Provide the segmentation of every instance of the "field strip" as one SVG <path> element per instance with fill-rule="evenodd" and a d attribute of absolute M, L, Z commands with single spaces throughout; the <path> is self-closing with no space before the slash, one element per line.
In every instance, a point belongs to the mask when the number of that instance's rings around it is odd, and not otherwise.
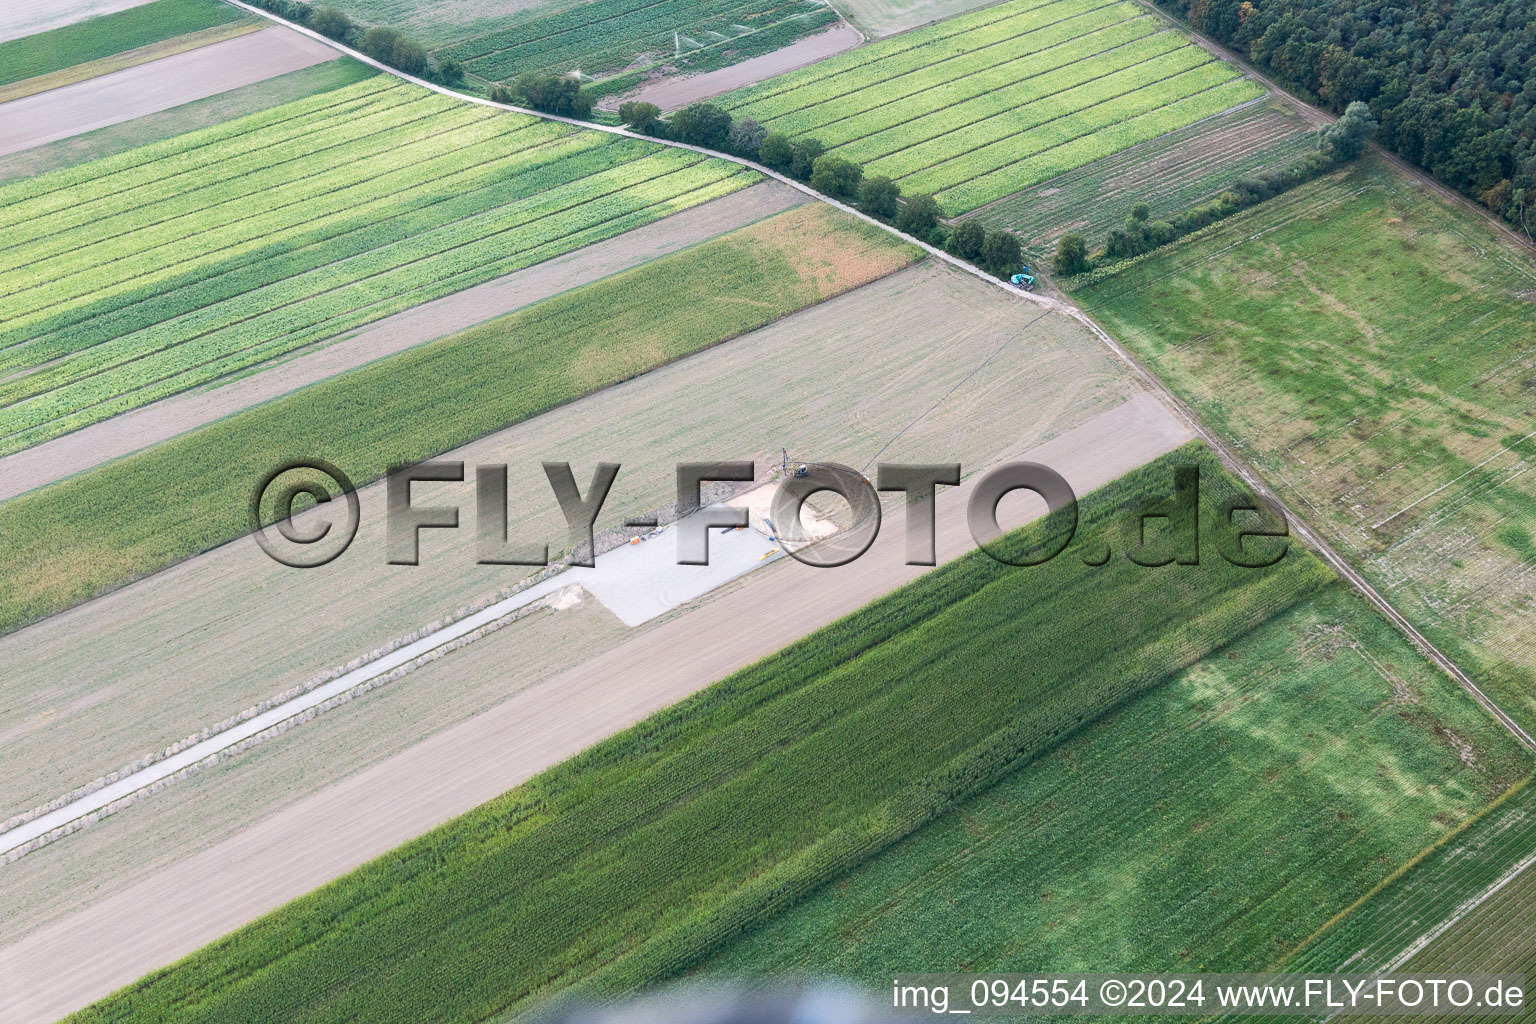
<path fill-rule="evenodd" d="M 97 59 L 0 87 L 0 104 L 70 85 L 107 74 L 137 66 L 260 30 L 264 27 L 258 21 L 244 19 L 198 30 L 111 56 Z"/>
<path fill-rule="evenodd" d="M 1536 436 L 1536 430 L 1523 436 L 1512 444 L 1503 446 L 1495 453 L 1451 480 L 1400 509 L 1388 517 L 1373 525 L 1371 529 L 1377 529 L 1461 480 L 1511 450 L 1517 444 Z"/>
<path fill-rule="evenodd" d="M 525 780 L 539 771 L 877 598 L 927 570 L 903 564 L 903 532 L 888 527 L 858 563 L 823 571 L 784 562 L 681 616 L 677 616 L 476 716 L 285 809 L 236 835 L 0 951 L 0 984 L 6 985 L 16 1021 L 49 1021 L 93 1000 Z M 1056 467 L 1083 494 L 1186 442 L 1190 431 L 1156 399 L 1143 394 L 1019 456 Z M 960 487 L 940 490 L 936 507 L 939 562 L 949 561 L 974 547 L 963 520 L 974 476 Z"/>
<path fill-rule="evenodd" d="M 579 585 L 632 628 L 783 557 L 773 539 L 755 529 L 735 530 L 711 537 L 709 566 L 683 566 L 672 560 L 677 549 L 670 525 L 637 545 L 622 545 L 597 556 L 593 568 L 571 567 L 344 674 L 196 742 L 189 742 L 179 751 L 76 797 L 52 801 L 53 809 L 38 813 L 0 834 L 0 864 L 67 835 L 75 827 L 97 820 L 146 790 L 159 787 L 198 766 L 249 742 L 360 687 L 365 687 L 452 645 L 543 599 Z"/>
<path fill-rule="evenodd" d="M 151 0 L 58 0 L 9 0 L 0 19 L 0 42 L 44 32 L 83 20 L 142 5 Z"/>
<path fill-rule="evenodd" d="M 394 314 L 340 341 L 235 382 L 206 391 L 195 391 L 168 398 L 0 459 L 0 501 L 175 436 L 255 404 L 576 287 L 705 240 L 808 200 L 802 195 L 772 181 L 717 199 L 579 250 Z"/>
<path fill-rule="evenodd" d="M 335 51 L 287 31 L 264 30 L 0 105 L 0 154 L 8 154 L 149 114 L 336 58 Z"/>

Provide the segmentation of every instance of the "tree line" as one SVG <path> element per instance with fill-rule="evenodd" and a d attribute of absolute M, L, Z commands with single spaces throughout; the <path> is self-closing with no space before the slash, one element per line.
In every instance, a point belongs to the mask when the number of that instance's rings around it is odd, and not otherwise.
<path fill-rule="evenodd" d="M 1091 253 L 1088 242 L 1081 234 L 1069 233 L 1059 238 L 1053 261 L 1053 270 L 1062 277 L 1087 273 L 1143 254 L 1322 175 L 1358 157 L 1379 128 L 1367 105 L 1359 101 L 1351 103 L 1337 122 L 1318 129 L 1317 148 L 1283 169 L 1239 177 L 1232 187 L 1213 200 L 1190 207 L 1168 219 L 1152 219 L 1149 204 L 1137 203 L 1121 227 L 1110 230 L 1099 253 Z"/>
<path fill-rule="evenodd" d="M 862 165 L 826 151 L 822 143 L 813 137 L 796 138 L 770 131 L 753 117 L 736 118 L 717 105 L 702 101 L 683 108 L 663 121 L 659 107 L 647 102 L 627 102 L 620 105 L 619 118 L 633 130 L 661 138 L 737 155 L 809 184 L 811 188 L 856 207 L 868 215 L 1006 279 L 1023 266 L 1021 249 L 1015 236 L 1004 230 L 988 230 L 979 221 L 967 220 L 952 227 L 943 223 L 942 209 L 931 194 L 904 196 L 896 182 L 884 175 L 865 175 Z"/>
<path fill-rule="evenodd" d="M 433 64 L 425 47 L 395 30 L 383 26 L 367 27 L 356 24 L 342 11 L 328 7 L 315 7 L 297 0 L 246 0 L 251 4 L 347 45 L 352 46 L 372 58 L 413 76 L 429 79 L 450 86 L 462 84 L 463 70 L 458 61 L 447 57 Z"/>
<path fill-rule="evenodd" d="M 1175 0 L 1157 0 L 1200 31 L 1242 53 L 1297 93 L 1338 113 L 1354 102 L 1365 102 L 1381 125 L 1379 140 L 1389 150 L 1480 203 L 1530 234 L 1536 227 L 1536 119 L 1536 18 L 1528 0 Z"/>

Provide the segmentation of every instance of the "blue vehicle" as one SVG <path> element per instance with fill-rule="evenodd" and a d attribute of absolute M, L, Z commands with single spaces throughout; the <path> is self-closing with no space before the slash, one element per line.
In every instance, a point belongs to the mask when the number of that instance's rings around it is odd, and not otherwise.
<path fill-rule="evenodd" d="M 1014 275 L 1010 279 L 1011 283 L 1016 286 L 1020 286 L 1027 290 L 1032 290 L 1036 279 L 1032 273 L 1030 266 L 1023 266 L 1022 272 Z"/>

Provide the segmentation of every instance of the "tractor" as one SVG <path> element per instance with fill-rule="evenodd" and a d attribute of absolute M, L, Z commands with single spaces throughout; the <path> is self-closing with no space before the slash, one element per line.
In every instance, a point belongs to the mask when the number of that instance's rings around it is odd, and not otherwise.
<path fill-rule="evenodd" d="M 1036 280 L 1035 276 L 1032 273 L 1030 267 L 1026 265 L 1022 268 L 1022 272 L 1011 276 L 1010 281 L 1013 285 L 1022 287 L 1028 291 L 1032 291 Z"/>

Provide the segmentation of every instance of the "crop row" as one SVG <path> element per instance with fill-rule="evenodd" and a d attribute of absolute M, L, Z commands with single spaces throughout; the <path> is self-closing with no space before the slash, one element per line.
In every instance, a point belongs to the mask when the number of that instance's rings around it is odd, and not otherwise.
<path fill-rule="evenodd" d="M 1024 121 L 1037 114 L 1035 108 L 1065 103 L 1093 91 L 1116 85 L 1122 92 L 1128 83 L 1146 83 L 1170 73 L 1170 64 L 1185 70 L 1192 60 L 1206 59 L 1182 45 L 1174 33 L 1165 32 L 1133 39 L 1125 44 L 1025 77 L 1014 83 L 999 83 L 993 88 L 980 88 L 984 83 L 965 81 L 927 91 L 892 107 L 850 117 L 833 131 L 816 134 L 828 146 L 857 161 L 870 162 L 929 140 L 936 139 L 1002 114 Z"/>
<path fill-rule="evenodd" d="M 215 237 L 224 247 L 138 279 L 104 297 L 92 297 L 49 315 L 31 328 L 0 335 L 0 366 L 13 367 L 39 364 L 285 278 L 476 215 L 545 189 L 641 157 L 647 148 L 636 144 L 618 144 L 592 134 L 566 135 L 511 153 L 497 151 L 496 140 L 470 151 L 447 154 L 386 173 L 354 190 L 354 205 L 337 202 L 325 208 L 281 210 L 247 223 L 243 232 L 231 238 Z"/>
<path fill-rule="evenodd" d="M 87 18 L 62 27 L 0 42 L 0 86 L 38 76 L 233 21 L 242 15 L 238 10 L 210 0 L 158 0 L 152 3 Z"/>
<path fill-rule="evenodd" d="M 303 136 L 331 132 L 355 114 L 418 98 L 420 92 L 388 76 L 377 76 L 351 86 L 299 100 L 111 156 L 33 178 L 6 183 L 0 190 L 0 222 L 9 232 L 20 225 L 74 207 L 77 203 L 116 197 L 133 201 L 137 188 L 176 173 L 193 173 L 200 169 L 221 164 L 226 159 Z"/>
<path fill-rule="evenodd" d="M 925 84 L 947 81 L 1060 45 L 1108 26 L 1135 20 L 1146 15 L 1122 0 L 1067 0 L 1045 7 L 1028 10 L 963 35 L 949 36 L 811 79 L 797 87 L 763 98 L 740 102 L 734 97 L 746 97 L 750 89 L 726 99 L 737 116 L 752 116 L 766 123 L 825 104 L 837 110 L 860 111 L 886 99 L 897 99 L 919 89 L 905 85 L 915 75 Z M 819 126 L 826 119 L 782 121 L 786 127 L 807 128 Z M 866 100 L 855 99 L 864 90 L 874 90 Z M 848 52 L 854 54 L 882 44 L 876 43 Z"/>
<path fill-rule="evenodd" d="M 423 302 L 551 257 L 749 183 L 756 177 L 732 165 L 666 151 L 558 186 L 484 215 L 457 222 L 269 286 L 234 309 L 222 309 L 227 325 L 206 329 L 209 320 L 174 325 L 185 329 L 206 328 L 189 336 L 166 325 L 91 348 L 85 365 L 62 365 L 45 371 L 51 380 L 74 376 L 74 381 L 0 411 L 0 433 L 7 437 L 0 450 L 13 450 L 220 376 Z"/>
<path fill-rule="evenodd" d="M 1150 204 L 1155 217 L 1165 217 L 1219 194 L 1242 175 L 1285 166 L 1313 145 L 1313 136 L 1304 123 L 1265 104 L 1249 104 L 1044 181 L 1021 194 L 988 207 L 978 215 L 987 225 L 1011 230 L 1035 244 L 1050 245 L 1065 231 L 1080 231 L 1095 239 L 1124 219 L 1129 205 L 1142 200 Z"/>
<path fill-rule="evenodd" d="M 1124 561 L 1095 571 L 1068 557 L 1024 573 L 972 553 L 628 731 L 128 990 L 83 1016 L 81 1020 L 152 1020 L 193 999 L 210 1009 L 237 1001 L 244 1019 L 280 1022 L 302 1010 L 310 1021 L 397 1019 L 475 1020 L 528 1010 L 536 997 L 573 985 L 624 992 L 679 973 L 702 956 L 1002 779 L 1135 693 L 1146 691 L 1297 600 L 1328 576 L 1312 558 L 1300 554 L 1269 570 L 1233 572 L 1202 564 L 1196 572 L 1150 573 Z M 1168 484 L 1170 457 L 1084 499 L 1086 527 L 1096 531 Z"/>
<path fill-rule="evenodd" d="M 739 25 L 769 25 L 793 16 L 817 12 L 820 6 L 809 0 L 666 0 L 632 8 L 628 2 L 608 3 L 601 0 L 562 11 L 450 48 L 447 52 L 465 62 L 472 71 L 490 79 L 506 79 L 528 70 L 568 71 L 578 67 L 586 73 L 595 74 L 624 67 L 642 52 L 671 52 L 674 32 L 707 37 L 711 32 L 726 36 L 740 34 Z"/>
<path fill-rule="evenodd" d="M 1016 111 L 1003 111 L 869 162 L 873 171 L 897 178 L 917 176 L 911 187 L 924 192 L 951 185 L 1128 118 L 1171 103 L 1235 77 L 1231 68 L 1218 62 L 1202 61 L 1202 54 L 1179 49 L 1144 64 L 1033 103 Z M 1167 74 L 1144 75 L 1142 71 L 1155 69 Z"/>
<path fill-rule="evenodd" d="M 357 140 L 337 142 L 309 162 L 298 145 L 279 156 L 270 175 L 259 170 L 183 192 L 167 201 L 125 210 L 119 215 L 65 228 L 5 253 L 0 270 L 0 289 L 9 296 L 44 284 L 62 286 L 70 275 L 130 257 L 135 271 L 150 272 L 168 257 L 155 249 L 236 224 L 254 214 L 319 200 L 325 203 L 327 192 L 362 183 L 384 170 L 408 165 L 410 158 L 473 146 L 493 138 L 512 136 L 517 124 L 488 112 L 467 108 L 441 117 L 414 117 L 399 126 L 388 126 Z M 37 307 L 10 299 L 13 316 Z M 92 283 L 99 287 L 111 283 L 107 278 L 93 276 Z M 190 258 L 194 252 L 180 249 L 173 258 Z"/>
<path fill-rule="evenodd" d="M 947 62 L 941 67 L 916 71 L 799 109 L 771 121 L 773 129 L 792 135 L 812 134 L 832 147 L 958 102 L 1035 79 L 1086 61 L 1097 67 L 1114 59 L 1127 44 L 1173 35 L 1167 32 L 1156 34 L 1158 25 L 1150 16 L 1124 20 L 1113 11 L 1100 11 L 1074 20 L 1074 24 L 1045 29 L 1029 37 Z"/>
<path fill-rule="evenodd" d="M 1265 90 L 1246 78 L 1234 79 L 1119 124 L 1115 124 L 1013 164 L 1007 162 L 990 173 L 978 176 L 940 192 L 938 198 L 946 210 L 958 213 L 1004 197 L 1045 179 L 1185 126 L 1262 95 Z"/>
<path fill-rule="evenodd" d="M 76 228 L 86 229 L 93 238 L 107 235 L 117 223 L 146 223 L 165 210 L 202 208 L 216 201 L 215 191 L 226 198 L 239 195 L 238 187 L 256 188 L 267 182 L 280 183 L 304 177 L 310 166 L 324 168 L 358 150 L 366 150 L 380 136 L 392 132 L 398 140 L 404 133 L 423 134 L 490 115 L 490 111 L 468 111 L 419 100 L 378 109 L 368 108 L 319 130 L 281 139 L 248 153 L 234 154 L 216 166 L 181 170 L 173 157 L 153 168 L 162 175 L 121 191 L 122 198 L 90 188 L 77 189 L 79 204 L 17 226 L 3 252 L 4 270 L 24 264 L 29 254 L 47 255 L 51 250 L 37 244 Z M 98 221 L 103 226 L 100 232 L 93 230 Z"/>
<path fill-rule="evenodd" d="M 881 61 L 903 61 L 899 65 L 907 70 L 962 53 L 976 40 L 992 42 L 1018 34 L 1028 28 L 998 33 L 989 31 L 990 27 L 1036 10 L 1059 12 L 1019 25 L 1039 27 L 1106 4 L 1103 0 L 1084 5 L 1067 0 L 1009 0 L 865 45 L 809 66 L 734 92 L 723 100 L 733 111 L 754 116 L 748 106 Z M 915 56 L 912 51 L 931 46 L 942 46 L 923 57 Z"/>
<path fill-rule="evenodd" d="M 194 210 L 97 242 L 80 238 L 78 250 L 47 258 L 36 268 L 22 268 L 0 278 L 12 292 L 13 316 L 6 329 L 91 298 L 109 296 L 115 290 L 159 279 L 177 266 L 189 264 L 204 256 L 257 242 L 270 230 L 302 223 L 306 215 L 319 216 L 346 208 L 347 202 L 378 197 L 412 182 L 430 183 L 456 171 L 444 157 L 453 151 L 465 154 L 464 171 L 475 172 L 481 163 L 521 151 L 507 144 L 509 124 L 490 120 L 471 124 L 454 134 L 426 136 L 419 146 L 380 150 L 375 158 L 361 157 L 302 182 L 303 187 L 257 193 L 241 201 Z M 544 141 L 537 131 L 526 133 L 529 149 L 537 149 Z M 441 150 L 431 143 L 444 142 Z"/>

